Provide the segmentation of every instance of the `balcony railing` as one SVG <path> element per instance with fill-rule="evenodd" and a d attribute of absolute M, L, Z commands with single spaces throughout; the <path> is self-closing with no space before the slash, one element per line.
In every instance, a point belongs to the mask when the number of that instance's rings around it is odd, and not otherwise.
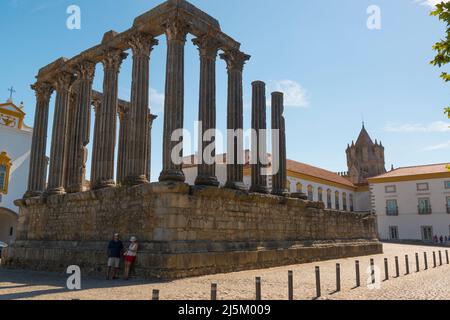
<path fill-rule="evenodd" d="M 424 207 L 418 206 L 418 213 L 421 215 L 425 215 L 432 214 L 432 210 L 431 206 L 428 206 Z"/>
<path fill-rule="evenodd" d="M 398 216 L 399 212 L 398 207 L 392 208 L 386 207 L 386 215 L 391 216 Z"/>

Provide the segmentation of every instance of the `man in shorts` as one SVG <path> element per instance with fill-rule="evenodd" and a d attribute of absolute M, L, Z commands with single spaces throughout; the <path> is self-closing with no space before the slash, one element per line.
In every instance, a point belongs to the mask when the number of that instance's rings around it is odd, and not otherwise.
<path fill-rule="evenodd" d="M 119 235 L 117 232 L 109 243 L 107 252 L 108 258 L 108 263 L 107 280 L 109 280 L 111 276 L 113 280 L 117 279 L 116 274 L 117 274 L 119 270 L 121 257 L 123 253 L 124 247 L 122 241 L 120 241 Z"/>

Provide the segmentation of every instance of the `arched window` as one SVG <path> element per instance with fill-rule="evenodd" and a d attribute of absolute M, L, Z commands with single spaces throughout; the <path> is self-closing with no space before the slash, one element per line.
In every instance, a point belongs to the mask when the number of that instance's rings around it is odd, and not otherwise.
<path fill-rule="evenodd" d="M 350 205 L 350 211 L 353 212 L 354 210 L 354 203 L 353 194 L 351 194 L 349 195 Z"/>
<path fill-rule="evenodd" d="M 320 186 L 318 189 L 318 201 L 320 202 L 324 202 L 323 199 L 323 190 Z"/>
<path fill-rule="evenodd" d="M 314 192 L 313 186 L 309 185 L 308 188 L 308 199 L 309 201 L 313 201 L 313 190 Z"/>
<path fill-rule="evenodd" d="M 340 210 L 340 202 L 339 191 L 336 191 L 335 194 L 335 208 L 336 210 Z"/>
<path fill-rule="evenodd" d="M 333 190 L 329 189 L 327 191 L 327 207 L 328 209 L 332 209 L 332 191 Z"/>
<path fill-rule="evenodd" d="M 303 191 L 303 187 L 301 183 L 300 182 L 296 184 L 296 192 L 298 193 L 302 193 Z"/>
<path fill-rule="evenodd" d="M 347 211 L 347 194 L 344 192 L 342 195 L 343 211 Z"/>
<path fill-rule="evenodd" d="M 8 156 L 6 152 L 2 152 L 1 154 L 0 152 L 0 193 L 2 194 L 6 194 L 8 193 L 8 189 L 9 177 L 11 165 L 11 160 Z"/>

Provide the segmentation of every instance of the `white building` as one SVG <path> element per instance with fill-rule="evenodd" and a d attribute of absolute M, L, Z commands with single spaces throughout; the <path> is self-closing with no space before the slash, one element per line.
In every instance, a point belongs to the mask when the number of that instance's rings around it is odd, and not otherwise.
<path fill-rule="evenodd" d="M 32 135 L 32 129 L 24 124 L 25 113 L 23 111 L 23 106 L 16 106 L 10 99 L 5 103 L 0 105 L 0 241 L 10 243 L 14 240 L 15 236 L 18 218 L 18 209 L 13 202 L 18 199 L 22 198 L 26 191 L 27 185 Z"/>
<path fill-rule="evenodd" d="M 309 200 L 324 202 L 326 209 L 334 209 L 344 211 L 353 211 L 370 212 L 370 203 L 368 186 L 357 186 L 342 176 L 324 169 L 291 160 L 287 160 L 287 167 L 288 185 L 285 187 L 292 193 L 303 193 L 307 195 Z M 184 159 L 183 171 L 186 177 L 186 184 L 194 185 L 197 174 L 197 168 L 195 164 L 195 157 L 191 156 Z M 226 164 L 223 163 L 226 155 L 217 155 L 216 175 L 222 187 L 226 182 Z M 250 152 L 246 150 L 246 164 L 244 167 L 244 184 L 249 188 L 251 184 L 251 169 L 249 163 Z M 268 175 L 268 188 L 272 188 L 272 177 Z"/>
<path fill-rule="evenodd" d="M 432 241 L 434 236 L 445 237 L 450 235 L 450 171 L 446 168 L 447 164 L 438 164 L 422 166 L 400 168 L 379 176 L 369 179 L 373 209 L 378 217 L 378 225 L 380 240 L 421 240 L 427 242 Z"/>

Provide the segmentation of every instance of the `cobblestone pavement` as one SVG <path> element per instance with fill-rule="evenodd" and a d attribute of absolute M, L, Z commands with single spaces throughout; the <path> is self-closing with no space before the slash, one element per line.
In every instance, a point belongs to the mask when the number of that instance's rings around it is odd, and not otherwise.
<path fill-rule="evenodd" d="M 243 299 L 251 300 L 255 298 L 255 277 L 262 277 L 262 299 L 287 299 L 287 279 L 288 269 L 294 272 L 294 300 L 312 300 L 316 297 L 315 267 L 320 266 L 321 278 L 322 299 L 344 300 L 367 299 L 373 300 L 382 299 L 394 300 L 433 299 L 450 299 L 450 265 L 447 264 L 445 250 L 450 250 L 446 248 L 392 244 L 384 244 L 384 254 L 380 255 L 329 261 L 275 268 L 199 277 L 168 282 L 153 282 L 134 280 L 126 282 L 121 280 L 109 281 L 94 278 L 82 279 L 82 291 L 68 291 L 65 287 L 67 276 L 59 274 L 0 269 L 0 300 L 9 299 L 55 299 L 66 300 L 75 299 L 128 300 L 150 300 L 153 289 L 160 289 L 160 299 L 210 299 L 210 283 L 218 283 L 218 299 L 232 300 Z M 376 274 L 376 288 L 369 288 L 366 282 L 370 282 L 370 259 L 374 259 Z M 341 264 L 342 291 L 336 294 L 336 262 Z M 360 260 L 361 280 L 361 287 L 355 289 L 355 260 Z M 389 268 L 390 280 L 384 282 L 384 258 L 389 258 Z M 400 277 L 396 278 L 394 256 L 399 256 Z M 416 273 L 415 252 L 419 253 L 420 261 L 420 272 Z M 409 255 L 410 274 L 406 275 L 405 255 Z M 424 252 L 427 252 L 429 270 L 424 270 Z M 437 267 L 433 269 L 433 251 L 436 252 Z M 439 251 L 441 251 L 443 265 L 439 266 Z"/>

